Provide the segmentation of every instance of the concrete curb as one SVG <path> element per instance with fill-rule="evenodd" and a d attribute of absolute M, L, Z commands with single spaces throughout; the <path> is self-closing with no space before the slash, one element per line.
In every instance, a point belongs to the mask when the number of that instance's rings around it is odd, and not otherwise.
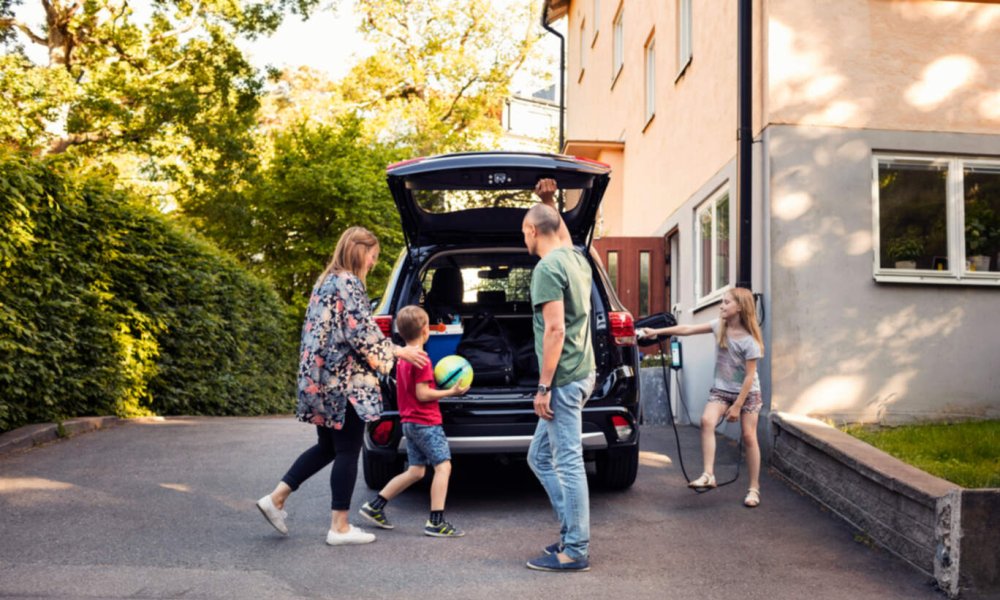
<path fill-rule="evenodd" d="M 87 432 L 113 427 L 130 420 L 111 416 L 101 417 L 80 417 L 67 420 L 60 424 L 54 423 L 44 423 L 25 426 L 0 435 L 0 456 L 27 449 L 63 438 L 67 438 Z"/>

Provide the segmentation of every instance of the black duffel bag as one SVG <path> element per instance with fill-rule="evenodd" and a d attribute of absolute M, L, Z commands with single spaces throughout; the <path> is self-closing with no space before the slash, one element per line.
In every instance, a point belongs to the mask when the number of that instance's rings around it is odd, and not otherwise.
<path fill-rule="evenodd" d="M 503 328 L 494 316 L 487 312 L 476 314 L 471 324 L 467 326 L 455 352 L 469 361 L 474 373 L 473 381 L 475 385 L 510 385 L 513 381 L 513 354 L 510 343 Z"/>

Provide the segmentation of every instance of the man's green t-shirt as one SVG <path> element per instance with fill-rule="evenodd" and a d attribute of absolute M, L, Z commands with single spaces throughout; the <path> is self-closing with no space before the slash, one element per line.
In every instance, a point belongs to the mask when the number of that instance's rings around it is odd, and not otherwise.
<path fill-rule="evenodd" d="M 545 303 L 553 301 L 563 301 L 565 314 L 565 338 L 561 356 L 552 382 L 552 386 L 562 386 L 585 378 L 596 368 L 590 327 L 591 305 L 592 273 L 590 265 L 581 253 L 571 248 L 556 248 L 538 262 L 532 274 L 531 285 L 531 298 L 533 306 L 533 322 L 536 355 L 541 369 L 543 352 L 543 340 L 545 327 L 542 308 Z"/>

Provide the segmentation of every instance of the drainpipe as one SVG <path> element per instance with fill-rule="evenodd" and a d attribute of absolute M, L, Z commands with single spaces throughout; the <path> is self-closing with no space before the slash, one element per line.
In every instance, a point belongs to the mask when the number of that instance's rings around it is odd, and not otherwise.
<path fill-rule="evenodd" d="M 752 0 L 738 0 L 738 146 L 737 169 L 738 219 L 738 239 L 739 245 L 737 286 L 751 289 L 752 237 L 752 145 L 753 141 L 752 122 Z"/>
<path fill-rule="evenodd" d="M 547 24 L 547 16 L 549 7 L 547 1 L 544 1 L 541 22 L 544 29 L 559 38 L 560 42 L 559 93 L 560 93 L 559 124 L 559 130 L 558 147 L 557 152 L 562 153 L 564 146 L 564 125 L 565 103 L 565 40 L 563 35 Z"/>

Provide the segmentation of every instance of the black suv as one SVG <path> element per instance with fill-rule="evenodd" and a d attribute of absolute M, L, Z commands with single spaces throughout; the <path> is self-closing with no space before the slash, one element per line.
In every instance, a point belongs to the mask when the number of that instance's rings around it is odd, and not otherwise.
<path fill-rule="evenodd" d="M 520 226 L 527 209 L 538 201 L 532 191 L 539 178 L 555 178 L 559 188 L 557 203 L 575 245 L 588 257 L 593 269 L 592 332 L 597 368 L 596 389 L 584 408 L 582 430 L 585 459 L 595 461 L 597 481 L 607 488 L 625 489 L 635 481 L 639 456 L 639 358 L 632 316 L 621 304 L 596 253 L 589 249 L 596 213 L 609 180 L 610 167 L 596 161 L 560 155 L 492 152 L 451 154 L 400 162 L 387 168 L 388 183 L 399 211 L 407 245 L 396 263 L 386 289 L 373 313 L 383 332 L 402 344 L 393 324 L 393 315 L 406 304 L 421 304 L 443 331 L 441 338 L 433 337 L 427 348 L 433 360 L 455 352 L 454 342 L 483 330 L 487 320 L 509 347 L 511 368 L 476 376 L 466 396 L 440 400 L 444 428 L 453 454 L 497 454 L 525 458 L 537 421 L 532 405 L 538 381 L 538 365 L 534 355 L 531 302 L 529 296 L 531 272 L 538 259 L 527 253 Z M 396 407 L 394 378 L 381 379 L 384 409 L 381 419 L 367 425 L 362 464 L 367 486 L 378 490 L 404 468 L 405 444 Z"/>

